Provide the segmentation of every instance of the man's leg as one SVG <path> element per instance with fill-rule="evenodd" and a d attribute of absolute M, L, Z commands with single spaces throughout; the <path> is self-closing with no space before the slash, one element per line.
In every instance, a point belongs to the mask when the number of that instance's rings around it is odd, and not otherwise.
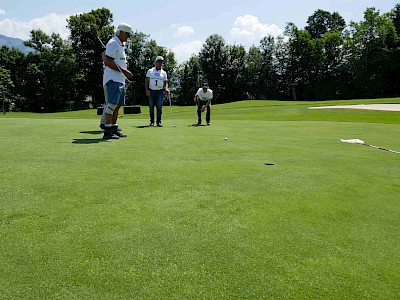
<path fill-rule="evenodd" d="M 116 108 L 114 110 L 112 120 L 112 124 L 117 124 L 118 117 L 120 106 L 121 108 L 121 104 L 117 104 Z"/>
<path fill-rule="evenodd" d="M 119 114 L 119 110 L 122 105 L 125 105 L 126 87 L 124 83 L 118 83 L 120 82 L 116 83 L 117 91 L 117 104 L 114 110 L 112 121 L 112 123 L 113 133 L 119 137 L 127 137 L 127 135 L 122 133 L 120 128 L 118 128 L 118 126 L 117 122 Z"/>
<path fill-rule="evenodd" d="M 105 109 L 105 125 L 103 139 L 119 139 L 119 137 L 115 134 L 114 129 L 112 124 L 114 111 L 116 107 L 116 105 L 115 104 L 107 103 Z"/>
<path fill-rule="evenodd" d="M 201 125 L 202 119 L 201 115 L 202 113 L 201 111 L 202 107 L 202 103 L 199 99 L 197 102 L 197 109 L 198 121 L 197 125 Z"/>
<path fill-rule="evenodd" d="M 106 115 L 105 111 L 106 109 L 108 96 L 107 93 L 107 86 L 105 85 L 104 84 L 103 88 L 105 100 L 105 103 L 104 103 L 102 116 L 100 122 L 100 127 L 101 129 L 105 129 L 105 119 Z"/>
<path fill-rule="evenodd" d="M 115 134 L 120 137 L 128 137 L 126 136 L 128 135 L 121 133 L 121 129 L 118 127 L 117 122 L 118 118 L 119 110 L 121 106 L 121 104 L 117 104 L 117 105 L 114 111 L 112 118 L 112 125 L 114 134 Z"/>
<path fill-rule="evenodd" d="M 150 122 L 150 126 L 153 126 L 154 124 L 154 94 L 151 90 L 149 98 L 149 106 Z"/>
<path fill-rule="evenodd" d="M 121 92 L 121 84 L 117 82 L 111 80 L 107 82 L 107 104 L 105 110 L 105 129 L 103 139 L 119 139 L 119 136 L 117 134 L 117 127 L 114 122 L 114 118 L 118 118 L 118 113 L 119 107 L 118 103 L 120 103 Z"/>
<path fill-rule="evenodd" d="M 158 91 L 157 94 L 156 107 L 157 105 L 157 125 L 158 127 L 162 127 L 162 109 L 164 98 L 164 92 L 162 91 Z"/>
<path fill-rule="evenodd" d="M 207 109 L 206 118 L 207 125 L 210 125 L 210 121 L 211 109 L 209 104 L 206 109 Z"/>
<path fill-rule="evenodd" d="M 117 106 L 114 110 L 112 118 L 112 124 L 118 125 L 117 124 L 117 122 L 119 114 L 119 110 L 121 106 L 121 104 L 117 104 Z M 122 131 L 122 128 L 117 127 L 117 131 Z"/>

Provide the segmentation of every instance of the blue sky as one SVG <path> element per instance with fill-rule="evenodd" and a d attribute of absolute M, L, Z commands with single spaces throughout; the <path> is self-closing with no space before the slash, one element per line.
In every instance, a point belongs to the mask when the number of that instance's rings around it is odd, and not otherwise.
<path fill-rule="evenodd" d="M 30 30 L 39 28 L 49 34 L 53 32 L 59 33 L 63 38 L 67 38 L 69 33 L 66 28 L 66 20 L 68 16 L 90 11 L 97 8 L 106 7 L 113 13 L 115 27 L 122 22 L 130 23 L 135 30 L 148 34 L 153 39 L 160 45 L 173 50 L 179 63 L 188 59 L 192 53 L 197 54 L 206 38 L 213 34 L 219 34 L 230 44 L 235 43 L 245 45 L 247 49 L 252 45 L 258 46 L 261 38 L 266 35 L 279 35 L 284 29 L 287 22 L 292 22 L 300 28 L 304 28 L 308 17 L 319 8 L 332 12 L 336 11 L 345 19 L 346 23 L 353 21 L 360 22 L 363 18 L 363 13 L 367 7 L 374 7 L 382 13 L 389 12 L 400 1 L 396 0 L 310 0 L 306 1 L 292 0 L 246 0 L 242 1 L 234 0 L 200 0 L 130 1 L 123 0 L 115 1 L 67 0 L 60 1 L 50 0 L 6 0 L 0 0 L 0 34 L 23 39 L 28 39 Z"/>

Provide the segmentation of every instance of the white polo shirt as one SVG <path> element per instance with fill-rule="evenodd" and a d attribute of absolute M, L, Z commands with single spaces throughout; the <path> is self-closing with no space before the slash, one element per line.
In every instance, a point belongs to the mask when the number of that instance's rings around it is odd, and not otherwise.
<path fill-rule="evenodd" d="M 199 89 L 196 94 L 197 94 L 200 99 L 200 100 L 205 101 L 211 100 L 213 97 L 213 91 L 211 89 L 207 88 L 207 90 L 204 94 L 203 88 L 199 88 Z"/>
<path fill-rule="evenodd" d="M 167 81 L 167 73 L 161 68 L 160 70 L 156 70 L 155 66 L 147 71 L 146 77 L 149 78 L 149 89 L 152 90 L 162 90 L 164 87 L 164 82 Z"/>
<path fill-rule="evenodd" d="M 127 62 L 126 55 L 124 49 L 124 45 L 117 36 L 113 36 L 107 43 L 105 52 L 106 56 L 113 58 L 115 63 L 122 68 L 127 69 Z M 104 86 L 110 79 L 116 82 L 125 83 L 125 77 L 123 73 L 119 71 L 116 71 L 106 66 L 104 71 L 103 80 L 103 84 Z"/>

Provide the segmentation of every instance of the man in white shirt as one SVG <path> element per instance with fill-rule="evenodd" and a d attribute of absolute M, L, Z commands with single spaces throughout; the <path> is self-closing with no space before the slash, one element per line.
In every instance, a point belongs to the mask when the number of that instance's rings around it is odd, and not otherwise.
<path fill-rule="evenodd" d="M 147 95 L 149 99 L 150 121 L 150 126 L 154 126 L 154 120 L 155 122 L 154 113 L 154 105 L 157 109 L 157 126 L 162 128 L 162 109 L 165 93 L 170 94 L 168 87 L 167 73 L 162 69 L 162 66 L 164 59 L 162 56 L 157 56 L 155 62 L 155 66 L 147 71 L 145 82 L 146 95 Z"/>
<path fill-rule="evenodd" d="M 210 120 L 211 110 L 210 112 L 211 101 L 213 98 L 213 92 L 209 87 L 207 83 L 204 83 L 202 88 L 199 88 L 195 95 L 194 101 L 197 103 L 197 107 L 198 121 L 197 125 L 201 125 L 202 121 L 202 115 L 201 117 L 203 111 L 207 110 L 206 114 L 206 118 L 207 126 L 210 126 Z"/>
<path fill-rule="evenodd" d="M 105 66 L 103 77 L 103 85 L 105 93 L 106 103 L 103 114 L 105 123 L 104 128 L 104 134 L 103 139 L 119 139 L 119 137 L 127 137 L 118 130 L 117 120 L 120 106 L 125 104 L 125 96 L 126 92 L 125 83 L 125 78 L 132 78 L 132 73 L 127 68 L 127 61 L 124 49 L 125 42 L 133 35 L 132 28 L 129 24 L 121 23 L 118 27 L 113 37 L 107 43 L 105 52 L 103 55 L 103 59 Z"/>

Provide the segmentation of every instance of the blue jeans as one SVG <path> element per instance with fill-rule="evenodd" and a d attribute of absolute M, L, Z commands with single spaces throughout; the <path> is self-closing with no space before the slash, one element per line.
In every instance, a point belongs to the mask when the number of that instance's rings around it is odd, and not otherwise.
<path fill-rule="evenodd" d="M 156 106 L 157 110 L 157 123 L 161 123 L 162 119 L 162 109 L 164 98 L 165 93 L 164 90 L 159 90 L 155 91 L 151 90 L 150 93 L 149 100 L 150 118 L 150 122 L 154 124 L 154 106 Z"/>
<path fill-rule="evenodd" d="M 126 94 L 125 85 L 124 83 L 117 82 L 110 80 L 106 83 L 106 90 L 107 95 L 106 100 L 107 103 L 125 105 L 125 98 Z"/>
<path fill-rule="evenodd" d="M 201 123 L 202 121 L 202 116 L 201 118 L 202 113 L 201 110 L 203 105 L 207 104 L 208 101 L 203 101 L 199 99 L 198 98 L 197 105 L 198 123 Z M 206 107 L 206 122 L 209 123 L 210 123 L 210 118 L 211 112 L 210 105 Z"/>

